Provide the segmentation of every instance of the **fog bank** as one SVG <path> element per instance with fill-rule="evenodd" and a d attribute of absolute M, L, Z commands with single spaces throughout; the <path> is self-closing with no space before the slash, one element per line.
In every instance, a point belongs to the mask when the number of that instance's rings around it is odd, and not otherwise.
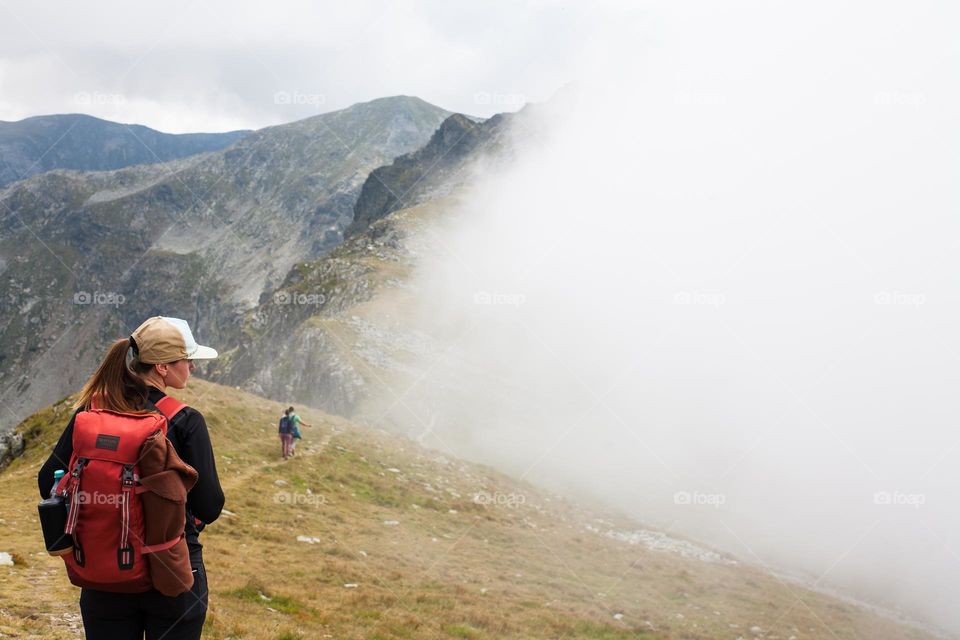
<path fill-rule="evenodd" d="M 731 551 L 744 560 L 807 574 L 813 582 L 891 604 L 960 633 L 954 595 L 960 591 L 960 518 L 956 507 L 960 480 L 960 436 L 955 429 L 958 343 L 957 50 L 949 26 L 957 23 L 956 11 L 932 4 L 795 5 L 759 3 L 735 7 L 650 5 L 634 11 L 599 9 L 594 26 L 604 35 L 580 53 L 575 86 L 548 103 L 549 131 L 508 169 L 488 168 L 465 203 L 432 232 L 435 251 L 424 258 L 416 280 L 423 301 L 418 328 L 440 339 L 442 357 L 420 363 L 424 376 L 409 392 L 408 405 L 434 418 L 434 445 L 498 465 L 519 476 L 614 505 L 640 519 Z M 421 429 L 408 413 L 398 410 L 391 418 Z"/>

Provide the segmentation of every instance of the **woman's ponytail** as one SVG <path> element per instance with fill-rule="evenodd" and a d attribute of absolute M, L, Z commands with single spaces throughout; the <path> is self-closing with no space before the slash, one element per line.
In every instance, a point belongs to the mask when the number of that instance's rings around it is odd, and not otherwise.
<path fill-rule="evenodd" d="M 127 354 L 133 342 L 126 338 L 114 341 L 97 370 L 86 382 L 73 408 L 78 409 L 90 409 L 93 403 L 98 408 L 122 412 L 145 412 L 149 390 L 141 377 L 133 372 L 127 362 Z M 134 367 L 138 369 L 142 368 L 134 357 Z"/>

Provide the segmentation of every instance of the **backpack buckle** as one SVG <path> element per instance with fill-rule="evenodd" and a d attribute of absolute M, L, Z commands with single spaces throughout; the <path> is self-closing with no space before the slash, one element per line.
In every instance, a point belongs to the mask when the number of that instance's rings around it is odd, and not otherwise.
<path fill-rule="evenodd" d="M 118 549 L 118 565 L 121 570 L 128 570 L 133 568 L 134 550 L 132 546 L 125 546 Z"/>
<path fill-rule="evenodd" d="M 129 488 L 134 486 L 135 482 L 135 478 L 134 469 L 133 465 L 124 465 L 121 477 L 122 485 L 125 488 Z"/>
<path fill-rule="evenodd" d="M 71 471 L 71 476 L 74 478 L 79 478 L 82 472 L 82 470 L 87 461 L 85 458 L 78 458 L 76 463 Z"/>

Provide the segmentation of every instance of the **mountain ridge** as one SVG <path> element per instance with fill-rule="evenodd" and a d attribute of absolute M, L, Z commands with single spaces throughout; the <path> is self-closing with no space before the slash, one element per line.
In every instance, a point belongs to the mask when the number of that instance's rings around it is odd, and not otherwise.
<path fill-rule="evenodd" d="M 316 258 L 340 242 L 362 184 L 371 170 L 425 143 L 449 112 L 414 97 L 385 98 L 254 132 L 224 150 L 158 164 L 133 166 L 108 172 L 51 171 L 8 185 L 0 194 L 0 295 L 15 311 L 0 320 L 0 382 L 6 387 L 10 414 L 22 416 L 74 387 L 87 373 L 91 362 L 77 359 L 75 343 L 95 351 L 153 314 L 186 317 L 199 339 L 222 344 L 234 344 L 239 331 L 236 319 L 285 276 L 296 261 Z M 4 415 L 0 424 L 10 425 L 10 415 Z"/>
<path fill-rule="evenodd" d="M 107 171 L 134 165 L 158 163 L 222 149 L 238 141 L 248 134 L 248 129 L 216 133 L 195 133 L 169 134 L 143 125 L 120 123 L 81 113 L 69 113 L 34 116 L 14 121 L 0 121 L 0 188 L 19 180 L 53 169 L 69 169 L 83 171 Z"/>

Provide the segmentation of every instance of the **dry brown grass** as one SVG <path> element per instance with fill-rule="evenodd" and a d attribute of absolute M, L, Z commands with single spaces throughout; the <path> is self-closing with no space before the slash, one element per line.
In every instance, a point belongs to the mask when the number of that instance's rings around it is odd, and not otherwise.
<path fill-rule="evenodd" d="M 596 515 L 481 466 L 452 461 L 405 440 L 309 409 L 301 412 L 310 424 L 296 459 L 280 461 L 274 426 L 282 405 L 231 389 L 197 380 L 180 397 L 206 414 L 231 515 L 225 515 L 202 535 L 212 597 L 205 637 L 220 639 L 344 638 L 491 639 L 499 638 L 690 639 L 753 637 L 749 628 L 760 626 L 765 638 L 918 639 L 930 637 L 828 597 L 785 584 L 752 567 L 709 564 L 610 540 L 584 528 Z M 18 427 L 32 438 L 26 454 L 0 475 L 0 550 L 16 553 L 20 561 L 13 567 L 0 567 L 0 638 L 79 638 L 76 589 L 68 583 L 59 561 L 44 554 L 36 518 L 35 473 L 69 416 L 67 404 L 60 403 L 37 414 Z M 523 494 L 522 506 L 482 506 L 472 501 L 476 492 Z M 312 544 L 297 541 L 298 535 L 318 539 Z"/>

